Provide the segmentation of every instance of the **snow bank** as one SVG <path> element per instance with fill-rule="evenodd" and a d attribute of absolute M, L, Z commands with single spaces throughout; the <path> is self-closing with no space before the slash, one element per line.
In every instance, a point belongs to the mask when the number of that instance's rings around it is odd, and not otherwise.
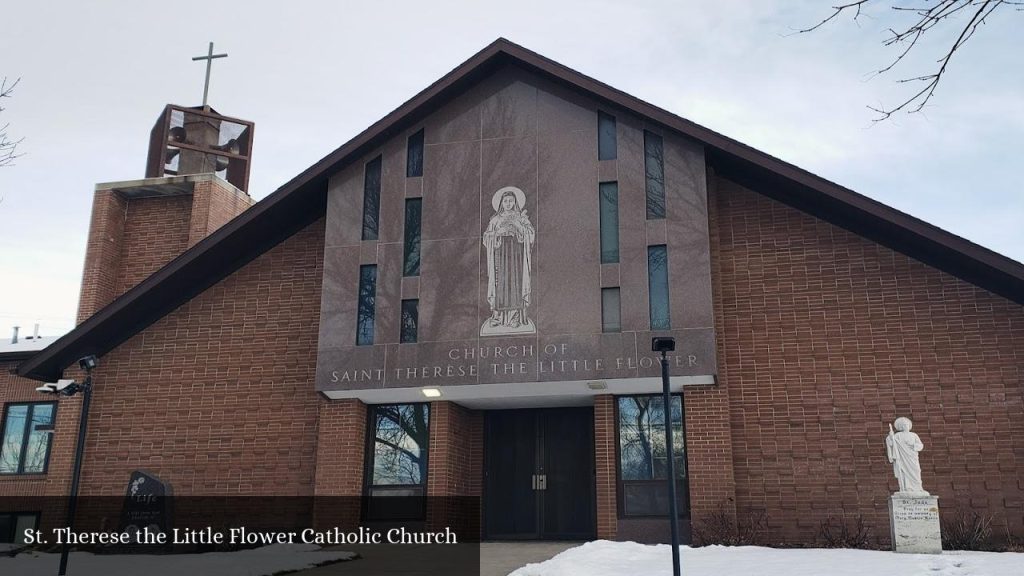
<path fill-rule="evenodd" d="M 311 544 L 283 544 L 233 552 L 215 552 L 200 554 L 150 555 L 96 555 L 85 552 L 72 552 L 69 559 L 68 573 L 77 575 L 134 576 L 265 576 L 282 571 L 308 568 L 324 562 L 354 558 L 355 553 L 340 551 L 322 551 L 319 546 Z M 13 557 L 0 557 L 0 574 L 24 576 L 51 576 L 57 572 L 60 554 L 55 553 L 23 553 Z"/>
<path fill-rule="evenodd" d="M 715 546 L 692 548 L 683 546 L 682 550 L 682 575 L 744 576 L 894 576 L 1024 576 L 1024 553 L 946 552 L 941 555 L 897 554 L 890 552 L 841 549 L 776 549 L 760 547 L 735 547 Z M 645 545 L 632 542 L 594 541 L 568 550 L 545 562 L 524 566 L 508 576 L 669 576 L 672 572 L 671 547 L 667 545 Z"/>

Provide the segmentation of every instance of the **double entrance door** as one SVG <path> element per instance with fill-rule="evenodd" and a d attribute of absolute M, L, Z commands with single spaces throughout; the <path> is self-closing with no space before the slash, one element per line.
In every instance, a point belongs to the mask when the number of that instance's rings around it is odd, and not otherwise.
<path fill-rule="evenodd" d="M 488 539 L 592 539 L 596 536 L 593 408 L 586 407 L 488 411 L 485 417 L 484 534 Z"/>

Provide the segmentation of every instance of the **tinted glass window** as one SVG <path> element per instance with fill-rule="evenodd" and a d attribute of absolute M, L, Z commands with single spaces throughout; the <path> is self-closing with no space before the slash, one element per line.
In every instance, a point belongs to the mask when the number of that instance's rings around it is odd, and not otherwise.
<path fill-rule="evenodd" d="M 381 157 L 378 157 L 365 165 L 364 180 L 364 192 L 363 203 L 362 240 L 378 240 L 379 224 L 379 207 L 381 184 Z"/>
<path fill-rule="evenodd" d="M 405 206 L 403 276 L 418 276 L 420 272 L 421 226 L 422 199 L 417 198 L 406 199 Z"/>
<path fill-rule="evenodd" d="M 417 177 L 422 176 L 423 172 L 424 138 L 424 132 L 422 129 L 409 137 L 407 147 L 407 177 Z"/>
<path fill-rule="evenodd" d="M 617 145 L 616 120 L 614 116 L 599 111 L 598 114 L 598 133 L 599 160 L 610 160 L 617 158 Z"/>
<path fill-rule="evenodd" d="M 669 502 L 667 481 L 667 447 L 665 439 L 664 406 L 662 396 L 617 397 L 617 415 L 619 446 L 619 479 L 621 483 L 622 511 L 625 516 L 665 516 L 669 510 Z M 678 396 L 672 396 L 671 415 L 678 508 L 681 516 L 688 516 L 688 494 L 686 483 L 685 439 L 683 433 L 681 403 Z"/>
<path fill-rule="evenodd" d="M 648 247 L 649 297 L 650 325 L 651 329 L 664 330 L 671 328 L 670 318 L 667 249 L 664 245 Z"/>
<path fill-rule="evenodd" d="M 418 331 L 418 299 L 402 300 L 401 315 L 400 342 L 405 343 L 412 343 L 417 341 Z"/>
<path fill-rule="evenodd" d="M 621 332 L 621 327 L 620 288 L 602 288 L 602 332 Z"/>
<path fill-rule="evenodd" d="M 375 486 L 422 485 L 427 481 L 427 451 L 429 443 L 429 404 L 409 404 L 407 405 L 380 405 L 373 407 L 374 425 L 374 440 L 371 484 Z"/>
<path fill-rule="evenodd" d="M 665 218 L 666 211 L 665 204 L 664 159 L 662 137 L 658 135 L 644 131 L 645 171 L 647 218 L 652 219 Z"/>
<path fill-rule="evenodd" d="M 376 265 L 365 265 L 360 267 L 360 277 L 358 299 L 356 345 L 373 345 L 374 337 L 375 305 L 377 270 Z"/>
<path fill-rule="evenodd" d="M 599 184 L 600 223 L 601 263 L 619 263 L 619 227 L 618 204 L 618 190 L 616 182 L 607 182 Z"/>

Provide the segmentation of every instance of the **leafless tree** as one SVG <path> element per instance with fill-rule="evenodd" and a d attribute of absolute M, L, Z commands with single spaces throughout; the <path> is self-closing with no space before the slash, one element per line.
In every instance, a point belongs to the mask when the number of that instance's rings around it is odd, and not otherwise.
<path fill-rule="evenodd" d="M 875 121 L 885 120 L 897 112 L 919 113 L 933 96 L 954 55 L 969 41 L 995 10 L 1004 6 L 1017 11 L 1024 11 L 1024 0 L 916 0 L 910 3 L 888 0 L 895 18 L 901 20 L 900 25 L 887 28 L 887 35 L 883 42 L 884 46 L 893 48 L 898 52 L 887 65 L 875 71 L 874 75 L 889 72 L 912 52 L 926 34 L 935 35 L 945 33 L 950 35 L 951 43 L 936 61 L 936 68 L 928 73 L 902 78 L 897 82 L 912 84 L 919 89 L 896 107 L 868 107 L 880 115 Z M 844 14 L 851 14 L 853 21 L 858 22 L 863 15 L 863 9 L 874 0 L 859 0 L 833 6 L 831 14 L 814 25 L 797 31 L 797 33 L 810 33 Z"/>
<path fill-rule="evenodd" d="M 17 147 L 22 140 L 21 139 L 13 140 L 9 139 L 7 131 L 9 124 L 3 124 L 0 128 L 0 167 L 6 166 L 12 164 L 15 159 L 21 155 L 17 153 Z M 10 97 L 21 78 L 19 78 L 8 84 L 8 80 L 5 76 L 0 82 L 0 99 Z M 0 112 L 4 112 L 4 108 L 0 106 Z"/>

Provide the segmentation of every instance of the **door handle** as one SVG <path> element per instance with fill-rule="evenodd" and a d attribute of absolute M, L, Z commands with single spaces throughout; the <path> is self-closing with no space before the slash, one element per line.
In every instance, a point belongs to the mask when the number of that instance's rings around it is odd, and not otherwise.
<path fill-rule="evenodd" d="M 537 476 L 537 490 L 546 490 L 547 484 L 547 478 L 545 474 Z"/>
<path fill-rule="evenodd" d="M 531 487 L 534 491 L 538 489 L 538 475 L 534 474 L 531 478 Z"/>

